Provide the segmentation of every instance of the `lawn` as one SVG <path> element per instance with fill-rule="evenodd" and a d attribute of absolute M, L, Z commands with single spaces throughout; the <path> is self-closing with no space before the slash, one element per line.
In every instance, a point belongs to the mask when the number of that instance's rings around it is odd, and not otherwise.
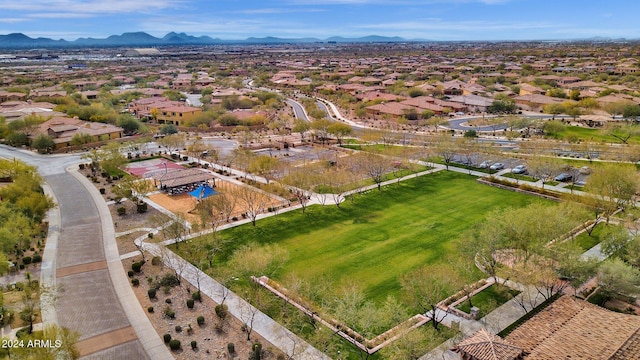
<path fill-rule="evenodd" d="M 597 224 L 590 237 L 586 231 L 579 234 L 574 240 L 577 245 L 585 251 L 586 251 L 593 247 L 601 242 L 600 236 L 604 230 L 606 226 L 605 224 Z"/>
<path fill-rule="evenodd" d="M 494 284 L 482 291 L 471 297 L 472 304 L 480 310 L 479 314 L 481 318 L 488 314 L 520 293 L 519 291 L 508 288 L 507 287 Z M 470 313 L 469 301 L 464 301 L 457 306 L 458 309 L 466 313 Z"/>
<path fill-rule="evenodd" d="M 454 241 L 466 230 L 484 219 L 487 213 L 498 208 L 511 207 L 521 207 L 533 202 L 543 200 L 518 193 L 502 190 L 477 183 L 474 177 L 457 173 L 444 171 L 389 186 L 357 196 L 352 204 L 349 199 L 339 208 L 332 206 L 315 206 L 308 208 L 305 214 L 298 210 L 259 221 L 257 226 L 245 225 L 222 231 L 219 235 L 227 240 L 225 247 L 217 256 L 215 265 L 224 267 L 234 249 L 251 241 L 260 244 L 277 244 L 288 251 L 288 262 L 273 276 L 278 280 L 291 273 L 308 280 L 327 276 L 336 287 L 351 281 L 357 282 L 365 291 L 369 299 L 380 302 L 388 295 L 398 295 L 400 288 L 399 277 L 418 266 L 429 264 L 440 264 L 447 266 L 444 258 L 447 253 L 455 253 Z"/>
<path fill-rule="evenodd" d="M 566 126 L 563 131 L 557 134 L 556 138 L 560 139 L 578 141 L 583 141 L 607 143 L 612 143 L 617 144 L 622 142 L 612 136 L 605 134 L 599 129 L 588 128 L 575 126 Z M 640 138 L 634 135 L 628 142 L 634 144 L 640 143 Z"/>

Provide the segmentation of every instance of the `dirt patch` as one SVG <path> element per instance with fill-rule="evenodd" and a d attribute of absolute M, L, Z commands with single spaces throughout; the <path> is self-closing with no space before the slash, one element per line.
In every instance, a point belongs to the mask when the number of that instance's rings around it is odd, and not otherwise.
<path fill-rule="evenodd" d="M 236 359 L 247 359 L 251 351 L 252 344 L 257 341 L 261 343 L 264 351 L 262 359 L 276 359 L 281 352 L 254 332 L 251 336 L 251 341 L 246 341 L 246 333 L 242 331 L 242 323 L 229 314 L 225 319 L 220 319 L 215 312 L 216 303 L 206 296 L 202 296 L 202 303 L 195 301 L 193 309 L 188 308 L 187 301 L 197 289 L 190 286 L 184 280 L 180 286 L 170 288 L 169 293 L 165 293 L 163 287 L 157 290 L 157 299 L 150 300 L 147 292 L 150 287 L 149 279 L 153 283 L 172 270 L 160 265 L 152 265 L 150 261 L 144 265 L 141 274 L 137 274 L 133 277 L 139 279 L 140 285 L 132 288 L 153 326 L 162 339 L 165 333 L 180 341 L 182 349 L 178 351 L 172 351 L 172 355 L 178 360 L 209 359 L 228 359 L 227 347 L 229 343 L 234 343 Z M 175 313 L 175 319 L 171 319 L 163 315 L 163 310 L 170 307 Z M 141 257 L 124 260 L 123 264 L 128 272 L 133 261 L 140 261 Z M 203 316 L 205 320 L 204 325 L 198 325 L 197 320 L 198 316 Z M 190 345 L 192 341 L 196 341 L 198 347 L 194 350 Z M 153 307 L 153 313 L 148 312 L 149 305 Z M 176 331 L 176 326 L 181 326 L 181 331 Z M 171 303 L 166 303 L 166 299 L 170 299 Z"/>

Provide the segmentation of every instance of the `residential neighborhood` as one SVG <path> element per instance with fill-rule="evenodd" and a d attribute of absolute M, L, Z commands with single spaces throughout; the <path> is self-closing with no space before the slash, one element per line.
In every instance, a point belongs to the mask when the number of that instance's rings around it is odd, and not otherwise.
<path fill-rule="evenodd" d="M 143 42 L 114 46 L 0 48 L 0 238 L 1 330 L 4 344 L 41 339 L 61 342 L 55 349 L 40 349 L 35 358 L 128 359 L 629 359 L 640 358 L 640 171 L 640 42 L 629 40 L 537 41 L 393 41 L 363 42 L 271 40 L 248 44 L 177 44 L 186 34 L 172 34 L 167 45 L 145 47 Z M 19 345 L 0 348 L 0 357 L 28 359 L 28 348 Z"/>

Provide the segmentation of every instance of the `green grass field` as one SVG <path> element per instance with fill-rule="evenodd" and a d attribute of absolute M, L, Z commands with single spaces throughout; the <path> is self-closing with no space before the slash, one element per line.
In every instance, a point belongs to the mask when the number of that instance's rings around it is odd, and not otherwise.
<path fill-rule="evenodd" d="M 294 273 L 305 280 L 323 276 L 328 277 L 336 287 L 350 281 L 356 281 L 363 288 L 370 299 L 379 302 L 389 295 L 398 295 L 400 288 L 399 277 L 411 270 L 422 265 L 440 263 L 446 267 L 445 256 L 448 252 L 457 253 L 453 242 L 465 231 L 484 219 L 487 213 L 498 208 L 511 207 L 521 207 L 533 202 L 542 200 L 525 195 L 478 184 L 474 177 L 452 172 L 440 172 L 417 178 L 357 196 L 353 204 L 348 199 L 339 209 L 334 206 L 316 206 L 308 208 L 305 214 L 298 210 L 259 221 L 257 227 L 246 225 L 219 232 L 227 240 L 227 244 L 216 260 L 216 266 L 224 266 L 234 249 L 245 243 L 276 244 L 288 250 L 289 260 L 275 275 L 276 280 L 283 279 L 288 273 Z"/>
<path fill-rule="evenodd" d="M 502 285 L 496 285 L 494 284 L 470 298 L 474 306 L 480 309 L 480 318 L 488 314 L 520 293 L 519 291 L 507 288 Z M 457 306 L 458 309 L 467 313 L 470 313 L 470 307 L 468 301 L 465 301 Z"/>
<path fill-rule="evenodd" d="M 604 230 L 606 226 L 605 224 L 598 224 L 589 237 L 588 232 L 583 232 L 576 236 L 575 241 L 577 245 L 585 251 L 586 251 L 593 247 L 601 242 L 600 236 Z"/>
<path fill-rule="evenodd" d="M 615 143 L 613 144 L 621 143 L 621 141 L 611 136 L 604 133 L 599 129 L 588 128 L 575 126 L 566 126 L 564 130 L 556 135 L 555 137 L 559 139 L 568 140 L 596 142 L 607 143 Z M 634 135 L 629 141 L 630 144 L 636 144 L 640 143 L 640 137 Z"/>

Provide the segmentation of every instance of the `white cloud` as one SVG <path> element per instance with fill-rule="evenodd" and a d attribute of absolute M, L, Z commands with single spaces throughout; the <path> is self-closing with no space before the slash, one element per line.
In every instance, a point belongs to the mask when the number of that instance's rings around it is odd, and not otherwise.
<path fill-rule="evenodd" d="M 310 9 L 290 8 L 260 8 L 258 9 L 250 9 L 234 11 L 230 11 L 229 13 L 236 13 L 250 15 L 258 15 L 263 14 L 267 15 L 276 14 L 282 14 L 299 13 L 303 12 L 306 13 L 323 12 L 327 11 L 324 9 L 314 8 Z"/>
<path fill-rule="evenodd" d="M 4 0 L 0 2 L 0 10 L 9 10 L 27 12 L 44 12 L 53 10 L 59 13 L 81 13 L 88 14 L 145 12 L 180 7 L 187 0 L 149 0 L 141 1 L 119 0 L 101 1 L 103 0 L 89 0 L 85 1 L 79 0 L 36 0 L 26 1 Z"/>
<path fill-rule="evenodd" d="M 24 18 L 0 18 L 0 23 L 17 23 L 29 21 L 28 19 Z"/>
<path fill-rule="evenodd" d="M 513 0 L 287 0 L 288 4 L 299 5 L 360 5 L 375 4 L 398 5 L 419 5 L 442 4 L 481 3 L 489 5 L 502 4 Z"/>

